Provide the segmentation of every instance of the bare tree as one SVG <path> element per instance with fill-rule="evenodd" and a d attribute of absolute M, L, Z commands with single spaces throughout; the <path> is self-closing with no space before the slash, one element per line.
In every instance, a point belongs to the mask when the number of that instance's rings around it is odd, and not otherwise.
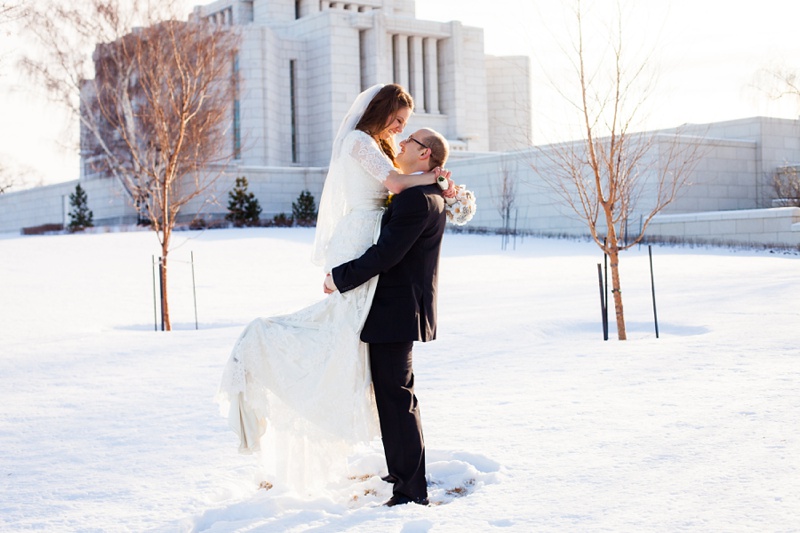
<path fill-rule="evenodd" d="M 34 179 L 34 171 L 30 168 L 20 164 L 12 158 L 7 158 L 0 154 L 0 194 L 5 193 L 12 189 L 23 188 L 36 184 L 41 185 L 41 179 L 37 183 Z"/>
<path fill-rule="evenodd" d="M 512 214 L 516 202 L 517 186 L 516 176 L 509 170 L 507 164 L 503 164 L 500 169 L 499 190 L 497 194 L 496 206 L 503 222 L 502 238 L 501 249 L 506 250 L 510 239 Z"/>
<path fill-rule="evenodd" d="M 533 163 L 537 171 L 559 196 L 587 225 L 592 239 L 609 258 L 618 340 L 626 340 L 626 333 L 619 267 L 621 252 L 641 242 L 652 219 L 675 199 L 680 189 L 685 185 L 698 158 L 697 143 L 682 141 L 679 135 L 633 133 L 632 128 L 652 86 L 652 80 L 647 78 L 647 60 L 632 65 L 626 62 L 620 6 L 614 25 L 606 34 L 612 37 L 606 51 L 607 58 L 599 57 L 599 65 L 593 69 L 589 65 L 590 57 L 598 57 L 599 51 L 594 47 L 590 52 L 584 39 L 586 30 L 581 3 L 577 1 L 574 10 L 577 32 L 573 50 L 570 54 L 577 80 L 577 100 L 568 98 L 578 115 L 583 132 L 583 141 L 541 147 L 539 154 L 544 164 Z M 632 238 L 624 233 L 632 216 L 641 216 L 641 233 Z"/>
<path fill-rule="evenodd" d="M 777 199 L 781 206 L 789 206 L 800 207 L 800 165 L 788 165 L 779 168 L 773 173 L 771 185 Z"/>
<path fill-rule="evenodd" d="M 761 69 L 756 73 L 754 80 L 755 87 L 767 94 L 768 97 L 774 100 L 778 100 L 787 98 L 795 100 L 800 108 L 800 75 L 796 70 L 786 66 L 774 66 Z"/>
<path fill-rule="evenodd" d="M 7 37 L 11 37 L 16 31 L 18 22 L 24 17 L 25 13 L 24 7 L 27 0 L 15 0 L 13 1 L 0 1 L 0 38 Z M 0 56 L 0 67 L 5 62 L 10 54 L 10 50 L 6 49 Z M 0 70 L 0 78 L 5 74 Z"/>
<path fill-rule="evenodd" d="M 13 23 L 20 18 L 22 10 L 22 3 L 19 1 L 2 1 L 0 4 L 0 39 L 12 32 Z M 20 185 L 20 179 L 15 176 L 15 172 L 6 161 L 0 159 L 0 194 L 7 192 L 10 189 Z M 5 52 L 0 55 L 0 67 L 2 67 L 5 61 L 7 52 Z M 4 76 L 4 69 L 0 69 L 0 77 Z"/>
<path fill-rule="evenodd" d="M 0 1 L 0 44 L 5 44 L 6 37 L 11 37 L 17 28 L 17 24 L 24 14 L 23 8 L 25 0 L 17 0 L 15 1 Z M 0 51 L 0 67 L 4 67 L 4 64 L 12 53 L 12 49 L 6 46 L 2 46 L 3 51 Z M 0 78 L 5 75 L 4 68 L 0 68 Z"/>
<path fill-rule="evenodd" d="M 30 72 L 43 81 L 53 97 L 68 105 L 80 122 L 82 155 L 97 172 L 118 179 L 137 211 L 149 221 L 161 244 L 162 316 L 165 329 L 171 329 L 167 291 L 167 260 L 172 232 L 181 209 L 189 202 L 201 195 L 216 181 L 233 154 L 233 147 L 227 131 L 231 125 L 235 83 L 232 64 L 240 38 L 229 28 L 194 20 L 186 22 L 176 20 L 168 2 L 155 5 L 134 0 L 126 10 L 118 0 L 91 0 L 80 7 L 68 7 L 56 2 L 29 8 L 28 27 L 43 45 L 47 55 L 39 58 L 26 58 L 24 64 Z M 89 62 L 86 46 L 98 42 Z"/>
<path fill-rule="evenodd" d="M 800 110 L 800 74 L 794 69 L 784 66 L 775 66 L 759 70 L 756 74 L 754 84 L 756 88 L 765 93 L 770 98 L 774 100 L 781 100 L 792 99 Z M 776 170 L 768 179 L 777 199 L 785 206 L 800 206 L 800 167 L 794 162 L 787 162 L 787 165 Z"/>
<path fill-rule="evenodd" d="M 15 2 L 7 1 L 0 2 L 0 25 L 17 19 L 22 16 L 22 6 L 24 2 L 20 0 Z"/>
<path fill-rule="evenodd" d="M 13 178 L 4 164 L 0 160 L 0 195 L 6 192 L 15 185 Z"/>

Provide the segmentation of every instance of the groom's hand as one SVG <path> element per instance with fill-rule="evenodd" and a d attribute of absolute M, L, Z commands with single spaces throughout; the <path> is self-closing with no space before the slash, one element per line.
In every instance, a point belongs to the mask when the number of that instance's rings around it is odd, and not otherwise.
<path fill-rule="evenodd" d="M 337 288 L 331 277 L 330 273 L 327 273 L 323 285 L 323 290 L 325 294 L 330 294 L 336 291 Z"/>
<path fill-rule="evenodd" d="M 455 184 L 451 177 L 451 171 L 443 169 L 441 176 L 443 176 L 447 180 L 448 186 L 442 193 L 443 197 L 448 198 L 455 198 L 456 194 Z"/>

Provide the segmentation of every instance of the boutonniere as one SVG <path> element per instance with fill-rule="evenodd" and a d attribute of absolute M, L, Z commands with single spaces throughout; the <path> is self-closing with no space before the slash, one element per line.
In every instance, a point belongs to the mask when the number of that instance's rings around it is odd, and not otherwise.
<path fill-rule="evenodd" d="M 387 197 L 385 201 L 385 206 L 387 207 L 391 204 L 394 194 L 390 192 Z"/>

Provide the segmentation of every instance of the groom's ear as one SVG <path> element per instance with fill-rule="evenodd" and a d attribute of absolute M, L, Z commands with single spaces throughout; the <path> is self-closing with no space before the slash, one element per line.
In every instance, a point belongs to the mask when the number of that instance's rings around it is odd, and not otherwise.
<path fill-rule="evenodd" d="M 422 151 L 419 156 L 420 161 L 424 161 L 428 162 L 430 159 L 432 154 L 432 150 L 430 148 L 426 148 L 428 149 Z"/>

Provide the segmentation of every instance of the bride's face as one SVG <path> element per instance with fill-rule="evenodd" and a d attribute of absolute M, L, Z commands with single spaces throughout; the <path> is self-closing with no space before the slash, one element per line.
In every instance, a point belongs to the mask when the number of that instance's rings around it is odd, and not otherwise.
<path fill-rule="evenodd" d="M 412 113 L 411 108 L 403 107 L 395 115 L 388 120 L 383 130 L 379 133 L 378 138 L 380 139 L 387 140 L 396 135 L 402 133 L 406 124 Z"/>

